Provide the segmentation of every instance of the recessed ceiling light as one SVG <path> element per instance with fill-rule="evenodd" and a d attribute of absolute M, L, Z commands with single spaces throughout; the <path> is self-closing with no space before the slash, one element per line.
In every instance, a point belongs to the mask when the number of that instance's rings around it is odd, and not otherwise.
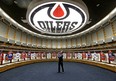
<path fill-rule="evenodd" d="M 98 7 L 101 5 L 99 4 L 95 5 Z"/>
<path fill-rule="evenodd" d="M 89 24 L 93 21 L 88 21 L 87 24 Z"/>
<path fill-rule="evenodd" d="M 15 1 L 13 2 L 16 4 L 19 2 Z"/>
<path fill-rule="evenodd" d="M 26 19 L 22 19 L 20 20 L 24 23 L 27 23 L 27 20 Z"/>

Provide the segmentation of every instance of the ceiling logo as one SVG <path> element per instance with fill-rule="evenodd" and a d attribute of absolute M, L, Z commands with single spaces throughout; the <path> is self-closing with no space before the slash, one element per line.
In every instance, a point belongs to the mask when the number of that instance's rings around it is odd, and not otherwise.
<path fill-rule="evenodd" d="M 85 15 L 84 9 L 83 11 L 80 7 L 70 3 L 64 2 L 48 2 L 46 3 L 45 3 L 38 5 L 32 9 L 31 10 L 29 13 L 28 18 L 29 24 L 34 28 L 41 32 L 43 32 L 49 34 L 53 34 L 60 35 L 58 34 L 62 35 L 67 34 L 74 32 L 78 30 L 82 27 L 83 27 L 87 20 L 86 13 Z"/>

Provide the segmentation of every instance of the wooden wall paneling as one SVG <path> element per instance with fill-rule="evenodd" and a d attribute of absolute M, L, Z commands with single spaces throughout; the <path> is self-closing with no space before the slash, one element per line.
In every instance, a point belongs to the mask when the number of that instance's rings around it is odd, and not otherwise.
<path fill-rule="evenodd" d="M 63 47 L 63 43 L 61 38 L 61 49 Z"/>
<path fill-rule="evenodd" d="M 39 47 L 42 47 L 42 40 L 43 39 L 39 38 L 39 42 L 38 43 Z"/>
<path fill-rule="evenodd" d="M 17 45 L 21 45 L 21 34 L 22 32 L 20 30 L 16 29 L 16 32 L 15 41 Z"/>
<path fill-rule="evenodd" d="M 15 29 L 10 26 L 8 33 L 8 39 L 14 40 L 12 39 L 14 39 L 14 35 Z"/>
<path fill-rule="evenodd" d="M 22 32 L 21 37 L 22 35 L 21 40 L 23 45 L 26 46 L 27 46 L 27 34 L 24 32 Z"/>
<path fill-rule="evenodd" d="M 55 45 L 57 45 L 56 41 L 57 42 L 54 38 L 52 41 L 52 48 L 56 48 L 57 46 Z"/>
<path fill-rule="evenodd" d="M 36 42 L 36 40 L 34 36 L 32 36 L 31 39 L 31 43 L 33 47 L 34 47 L 34 46 Z"/>
<path fill-rule="evenodd" d="M 72 47 L 74 47 L 75 49 L 76 45 L 76 38 L 73 38 L 72 41 Z"/>
<path fill-rule="evenodd" d="M 91 43 L 94 45 L 96 45 L 98 41 L 98 35 L 97 31 L 96 31 L 92 33 L 92 38 L 93 42 Z"/>
<path fill-rule="evenodd" d="M 8 36 L 9 26 L 8 26 L 1 21 L 0 22 L 0 41 L 5 42 L 9 41 L 8 40 Z"/>
<path fill-rule="evenodd" d="M 99 31 L 98 29 L 98 40 L 99 38 L 98 42 L 99 44 L 103 44 L 103 43 L 105 39 L 103 29 L 102 27 Z"/>
<path fill-rule="evenodd" d="M 105 38 L 105 42 L 107 43 L 108 42 L 112 42 L 113 32 L 111 25 L 112 24 L 108 24 L 105 28 L 104 26 Z"/>
<path fill-rule="evenodd" d="M 78 37 L 76 37 L 76 47 L 78 47 Z"/>
<path fill-rule="evenodd" d="M 66 48 L 68 48 L 67 39 L 66 40 Z"/>
<path fill-rule="evenodd" d="M 66 39 L 63 39 L 62 42 L 62 48 L 66 48 Z"/>
<path fill-rule="evenodd" d="M 46 46 L 46 39 L 44 38 L 41 39 L 41 44 L 44 49 Z"/>
<path fill-rule="evenodd" d="M 33 47 L 37 47 L 37 40 L 35 36 L 32 36 L 32 43 Z"/>
<path fill-rule="evenodd" d="M 113 32 L 113 40 L 116 41 L 116 20 L 111 23 L 111 24 Z"/>
<path fill-rule="evenodd" d="M 91 35 L 91 44 L 93 47 L 93 41 L 92 32 Z"/>
<path fill-rule="evenodd" d="M 87 36 L 87 40 L 86 38 L 87 42 L 87 46 L 90 46 L 92 43 L 91 34 L 90 32 Z"/>
<path fill-rule="evenodd" d="M 31 40 L 32 42 L 32 36 L 29 34 L 27 34 L 27 44 L 30 48 L 32 45 Z"/>
<path fill-rule="evenodd" d="M 70 48 L 71 48 L 71 39 L 68 39 L 67 42 L 67 47 Z"/>
<path fill-rule="evenodd" d="M 78 47 L 81 47 L 81 37 L 78 37 L 77 41 L 78 39 Z"/>
<path fill-rule="evenodd" d="M 58 47 L 56 48 L 61 48 L 61 39 L 58 39 Z"/>
<path fill-rule="evenodd" d="M 85 47 L 86 43 L 86 36 L 84 34 L 82 37 L 82 47 Z"/>
<path fill-rule="evenodd" d="M 47 39 L 47 44 L 48 42 L 47 47 L 47 48 L 51 48 L 52 46 L 51 39 Z"/>
<path fill-rule="evenodd" d="M 114 34 L 116 37 L 116 20 L 112 22 L 113 30 L 114 30 Z"/>
<path fill-rule="evenodd" d="M 39 39 L 40 38 L 36 37 L 36 44 L 39 49 Z"/>

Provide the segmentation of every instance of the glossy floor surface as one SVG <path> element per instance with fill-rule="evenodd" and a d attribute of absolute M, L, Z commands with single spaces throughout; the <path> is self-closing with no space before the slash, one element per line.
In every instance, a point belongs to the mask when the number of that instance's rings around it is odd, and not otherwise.
<path fill-rule="evenodd" d="M 62 73 L 57 73 L 57 64 L 58 66 L 57 62 L 46 62 L 44 63 L 38 63 L 27 65 L 13 69 L 10 70 L 2 73 L 0 73 L 0 81 L 116 81 L 116 73 L 112 72 L 108 70 L 93 66 L 79 63 L 68 62 L 64 62 L 64 67 L 65 71 L 64 73 L 60 72 Z"/>

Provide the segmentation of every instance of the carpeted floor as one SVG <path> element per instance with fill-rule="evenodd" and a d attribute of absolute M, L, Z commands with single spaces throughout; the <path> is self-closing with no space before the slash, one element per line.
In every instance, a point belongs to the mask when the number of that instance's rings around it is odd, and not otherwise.
<path fill-rule="evenodd" d="M 78 63 L 68 62 L 64 62 L 64 66 L 65 72 L 63 73 L 57 73 L 57 62 L 46 62 L 44 63 L 37 63 L 29 65 L 27 65 L 13 69 L 2 73 L 0 73 L 0 81 L 116 81 L 116 73 L 110 71 L 97 67 L 89 65 Z"/>

